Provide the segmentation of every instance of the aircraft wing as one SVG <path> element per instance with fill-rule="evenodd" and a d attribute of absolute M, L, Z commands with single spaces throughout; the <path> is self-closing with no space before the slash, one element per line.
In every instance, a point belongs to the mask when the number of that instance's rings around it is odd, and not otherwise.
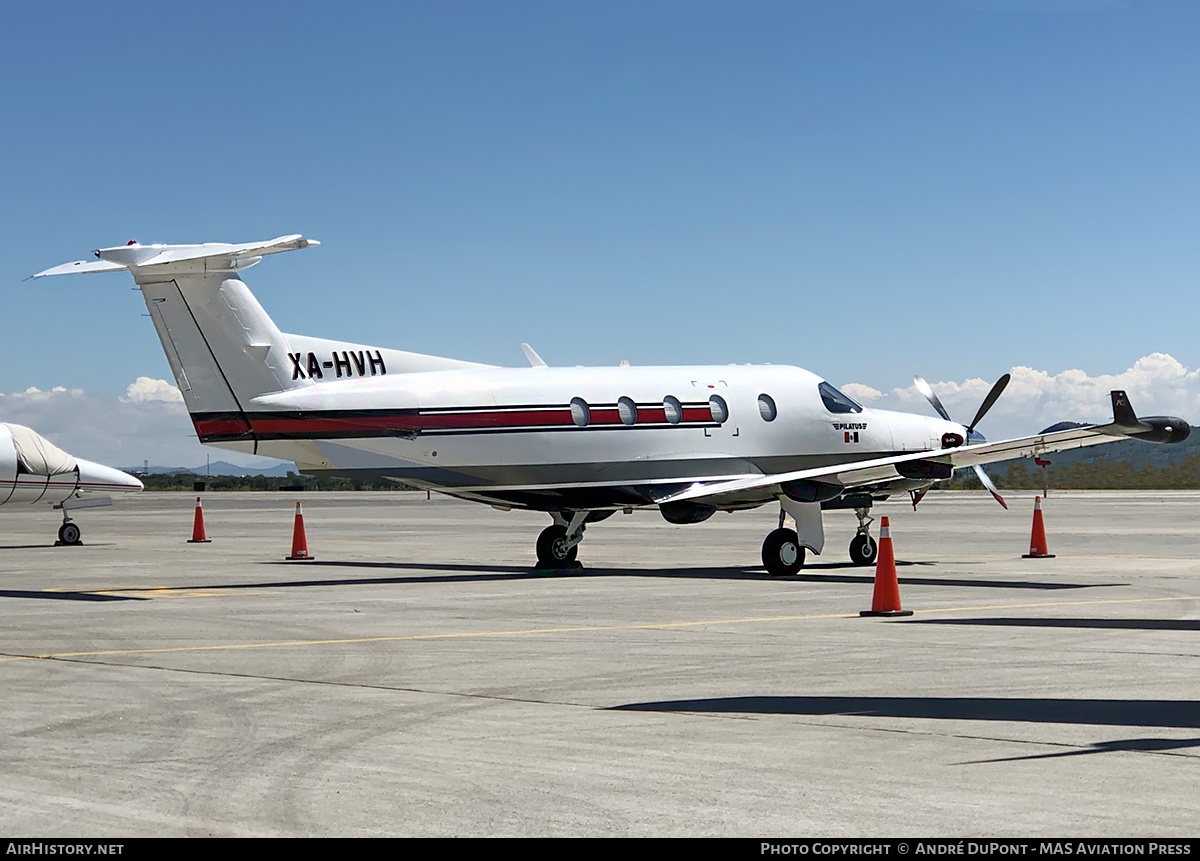
<path fill-rule="evenodd" d="M 701 483 L 663 498 L 658 503 L 704 500 L 719 506 L 721 499 L 735 499 L 748 492 L 769 489 L 776 493 L 795 496 L 797 491 L 811 490 L 814 484 L 840 486 L 847 490 L 902 478 L 931 480 L 949 478 L 955 469 L 1117 441 L 1126 438 L 1138 438 L 1151 442 L 1169 443 L 1180 442 L 1190 434 L 1188 423 L 1176 417 L 1137 418 L 1124 391 L 1112 391 L 1114 421 L 1104 425 L 1090 425 L 995 442 L 983 442 L 954 448 L 909 453 L 820 466 L 791 472 Z"/>

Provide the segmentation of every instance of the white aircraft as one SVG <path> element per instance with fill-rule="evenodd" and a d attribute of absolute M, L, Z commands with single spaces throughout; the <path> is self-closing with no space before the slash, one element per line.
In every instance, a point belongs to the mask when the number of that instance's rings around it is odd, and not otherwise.
<path fill-rule="evenodd" d="M 795 574 L 809 551 L 820 554 L 824 547 L 822 510 L 853 509 L 860 522 L 849 553 L 857 564 L 873 564 L 877 544 L 869 533 L 871 504 L 900 492 L 912 493 L 914 505 L 932 484 L 970 466 L 999 500 L 981 464 L 1133 437 L 1153 442 L 1180 442 L 1190 433 L 1188 423 L 1173 417 L 1138 418 L 1123 392 L 1112 392 L 1114 421 L 989 444 L 975 429 L 1008 380 L 999 380 L 969 425 L 953 422 L 926 383 L 917 381 L 940 418 L 865 408 L 816 375 L 790 366 L 549 367 L 525 344 L 529 368 L 506 368 L 280 332 L 237 273 L 271 254 L 320 244 L 296 235 L 246 244 L 129 245 L 97 250 L 94 259 L 50 268 L 38 276 L 128 270 L 139 285 L 201 442 L 292 461 L 305 473 L 378 476 L 495 506 L 546 511 L 554 522 L 537 538 L 537 557 L 542 567 L 568 567 L 575 563 L 585 527 L 621 510 L 656 508 L 670 524 L 699 523 L 715 513 L 778 503 L 781 523 L 764 540 L 761 560 L 772 575 Z"/>
<path fill-rule="evenodd" d="M 30 504 L 48 503 L 63 511 L 63 522 L 58 532 L 58 544 L 81 545 L 81 529 L 70 517 L 70 511 L 112 505 L 111 497 L 99 494 L 142 491 L 143 486 L 140 480 L 119 470 L 74 457 L 58 448 L 33 430 L 18 424 L 0 423 L 0 505 L 22 503 Z"/>

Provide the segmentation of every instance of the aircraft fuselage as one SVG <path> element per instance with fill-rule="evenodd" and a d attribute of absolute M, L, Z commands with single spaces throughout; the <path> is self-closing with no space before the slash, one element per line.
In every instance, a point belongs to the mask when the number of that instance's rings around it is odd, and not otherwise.
<path fill-rule="evenodd" d="M 946 435 L 966 436 L 962 425 L 924 416 L 863 408 L 848 401 L 822 398 L 823 379 L 795 366 L 739 365 L 587 368 L 492 368 L 400 374 L 325 382 L 253 399 L 242 413 L 192 413 L 198 436 L 206 443 L 294 460 L 302 471 L 373 474 L 510 504 L 546 510 L 654 505 L 657 497 L 698 480 L 769 474 L 911 452 L 941 450 Z M 772 492 L 748 493 L 741 507 L 769 501 Z"/>

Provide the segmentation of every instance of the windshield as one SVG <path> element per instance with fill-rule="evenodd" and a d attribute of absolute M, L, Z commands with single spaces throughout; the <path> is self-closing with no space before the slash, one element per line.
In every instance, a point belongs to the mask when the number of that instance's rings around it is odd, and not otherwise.
<path fill-rule="evenodd" d="M 858 413 L 862 411 L 862 407 L 850 398 L 828 382 L 822 382 L 819 386 L 820 395 L 827 409 L 832 413 Z"/>

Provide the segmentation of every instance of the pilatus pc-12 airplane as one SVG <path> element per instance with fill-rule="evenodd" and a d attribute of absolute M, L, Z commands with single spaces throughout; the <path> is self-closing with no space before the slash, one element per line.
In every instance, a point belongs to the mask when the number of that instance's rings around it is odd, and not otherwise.
<path fill-rule="evenodd" d="M 143 486 L 140 480 L 119 470 L 74 457 L 60 449 L 30 428 L 17 424 L 0 423 L 0 505 L 46 503 L 63 512 L 63 522 L 58 532 L 58 544 L 75 545 L 82 543 L 80 527 L 71 519 L 70 512 L 81 509 L 111 505 L 110 493 L 142 491 Z"/>
<path fill-rule="evenodd" d="M 291 461 L 304 473 L 375 476 L 496 506 L 544 511 L 553 521 L 535 542 L 540 567 L 573 566 L 586 527 L 621 510 L 656 509 L 672 524 L 700 523 L 715 513 L 778 504 L 781 524 L 764 539 L 761 559 L 771 575 L 796 574 L 808 550 L 820 555 L 824 547 L 822 512 L 851 508 L 860 522 L 849 549 L 853 562 L 870 565 L 877 555 L 868 512 L 874 502 L 907 491 L 916 502 L 931 485 L 969 466 L 1003 505 L 982 464 L 1128 438 L 1171 444 L 1187 438 L 1189 425 L 1177 417 L 1138 417 L 1123 392 L 1112 392 L 1113 422 L 989 443 L 975 429 L 1009 380 L 1001 377 L 967 426 L 952 420 L 924 380 L 917 383 L 940 417 L 867 409 L 812 372 L 788 366 L 549 367 L 526 345 L 529 367 L 507 368 L 280 332 L 238 274 L 266 255 L 320 244 L 297 235 L 246 244 L 129 245 L 95 250 L 95 260 L 70 263 L 43 271 L 39 276 L 129 270 L 140 288 L 201 442 Z M 789 514 L 797 528 L 784 528 Z"/>

